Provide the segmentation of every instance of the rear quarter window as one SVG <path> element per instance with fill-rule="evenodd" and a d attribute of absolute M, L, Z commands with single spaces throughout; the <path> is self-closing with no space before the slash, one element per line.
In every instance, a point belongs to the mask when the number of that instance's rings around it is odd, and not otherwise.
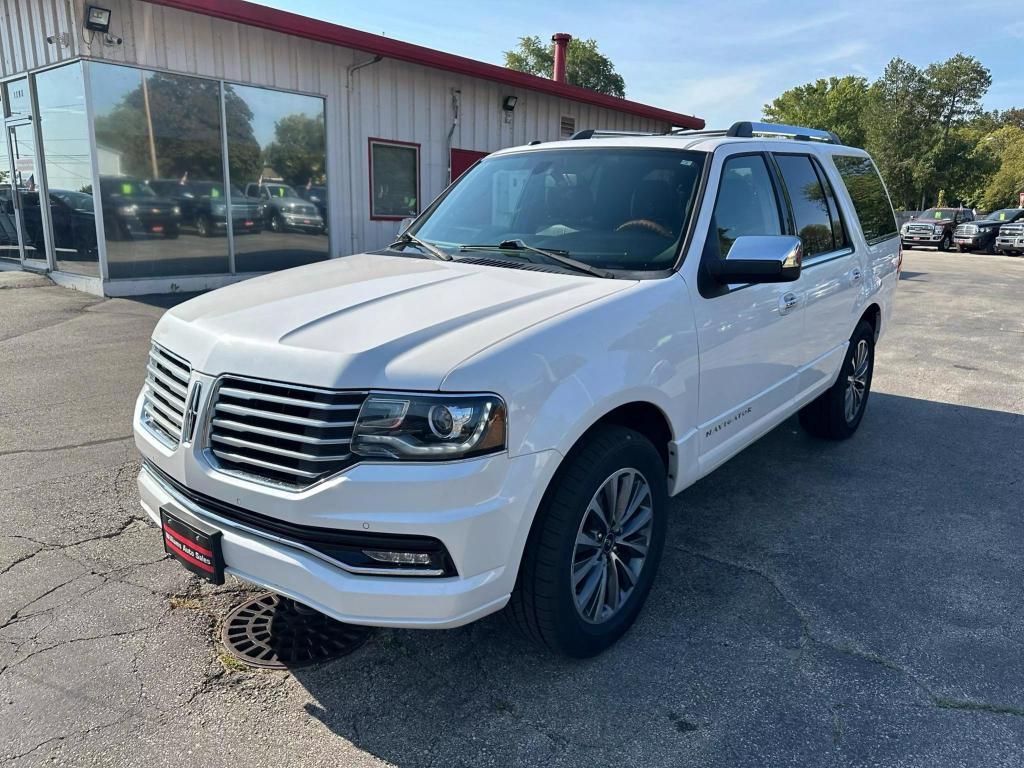
<path fill-rule="evenodd" d="M 891 205 L 880 176 L 870 158 L 859 156 L 833 155 L 832 159 L 850 195 L 866 241 L 872 245 L 898 236 L 898 228 Z"/>

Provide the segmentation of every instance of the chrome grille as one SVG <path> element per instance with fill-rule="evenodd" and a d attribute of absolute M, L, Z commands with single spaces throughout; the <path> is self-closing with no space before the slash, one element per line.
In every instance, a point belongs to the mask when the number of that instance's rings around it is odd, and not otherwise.
<path fill-rule="evenodd" d="M 155 344 L 151 345 L 144 390 L 143 420 L 150 430 L 170 445 L 175 446 L 181 442 L 183 424 L 185 419 L 185 403 L 191 371 L 189 363 Z"/>
<path fill-rule="evenodd" d="M 955 235 L 960 236 L 972 236 L 977 234 L 979 230 L 979 226 L 972 224 L 959 224 L 955 230 Z"/>
<path fill-rule="evenodd" d="M 1011 224 L 1009 225 L 1004 225 L 1000 228 L 999 233 L 1000 236 L 1007 236 L 1018 237 L 1024 235 L 1024 224 Z"/>
<path fill-rule="evenodd" d="M 211 462 L 221 470 L 269 484 L 299 488 L 306 487 L 355 463 L 355 459 L 349 450 L 354 423 L 367 392 L 329 390 L 229 376 L 225 376 L 219 381 L 209 413 L 207 449 Z"/>
<path fill-rule="evenodd" d="M 930 224 L 910 224 L 908 227 L 908 232 L 912 234 L 933 234 L 933 226 Z"/>

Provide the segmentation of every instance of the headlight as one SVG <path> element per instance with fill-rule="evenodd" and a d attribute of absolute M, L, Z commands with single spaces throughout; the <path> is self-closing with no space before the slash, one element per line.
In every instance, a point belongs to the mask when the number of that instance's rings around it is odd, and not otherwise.
<path fill-rule="evenodd" d="M 504 402 L 496 395 L 415 395 L 378 393 L 370 395 L 362 405 L 353 431 L 351 451 L 359 456 L 419 460 L 444 460 L 470 457 L 503 450 L 506 445 L 506 410 Z"/>
<path fill-rule="evenodd" d="M 175 215 L 179 215 L 181 214 L 181 210 L 180 206 L 173 206 L 172 211 L 174 216 Z"/>
<path fill-rule="evenodd" d="M 124 216 L 132 216 L 136 214 L 137 209 L 137 205 L 126 205 L 124 206 L 119 206 L 117 209 L 117 214 Z"/>
<path fill-rule="evenodd" d="M 933 230 L 935 234 L 939 234 L 943 232 L 943 226 L 939 225 L 933 225 Z"/>
<path fill-rule="evenodd" d="M 214 215 L 224 215 L 226 212 L 226 204 L 216 204 L 212 206 L 212 211 Z"/>

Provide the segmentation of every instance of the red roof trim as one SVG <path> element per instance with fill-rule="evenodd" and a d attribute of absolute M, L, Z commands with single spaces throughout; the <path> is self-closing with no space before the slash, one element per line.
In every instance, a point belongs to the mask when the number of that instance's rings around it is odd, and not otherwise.
<path fill-rule="evenodd" d="M 701 129 L 705 124 L 703 119 L 642 104 L 486 63 L 334 24 L 240 0 L 146 0 L 152 3 L 327 43 L 343 46 L 395 59 L 493 81 L 666 123 L 682 128 Z"/>

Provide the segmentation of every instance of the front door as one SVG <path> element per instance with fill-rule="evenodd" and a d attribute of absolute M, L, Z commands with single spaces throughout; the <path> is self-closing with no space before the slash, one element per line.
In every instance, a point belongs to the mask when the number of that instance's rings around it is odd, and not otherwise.
<path fill-rule="evenodd" d="M 788 403 L 796 396 L 803 325 L 803 312 L 799 282 L 720 286 L 697 280 L 688 281 L 693 299 L 700 359 L 698 438 L 701 474 L 706 473 L 776 424 Z M 722 164 L 713 211 L 702 254 L 702 260 L 725 258 L 737 237 L 751 235 L 783 235 L 787 230 L 782 214 L 780 190 L 766 157 L 759 153 L 728 156 Z"/>
<path fill-rule="evenodd" d="M 44 213 L 40 204 L 39 167 L 35 138 L 32 123 L 8 124 L 6 140 L 10 161 L 8 178 L 10 182 L 0 195 L 3 222 L 0 226 L 0 237 L 6 244 L 0 247 L 9 253 L 15 243 L 24 266 L 39 269 L 48 268 L 44 235 Z"/>

